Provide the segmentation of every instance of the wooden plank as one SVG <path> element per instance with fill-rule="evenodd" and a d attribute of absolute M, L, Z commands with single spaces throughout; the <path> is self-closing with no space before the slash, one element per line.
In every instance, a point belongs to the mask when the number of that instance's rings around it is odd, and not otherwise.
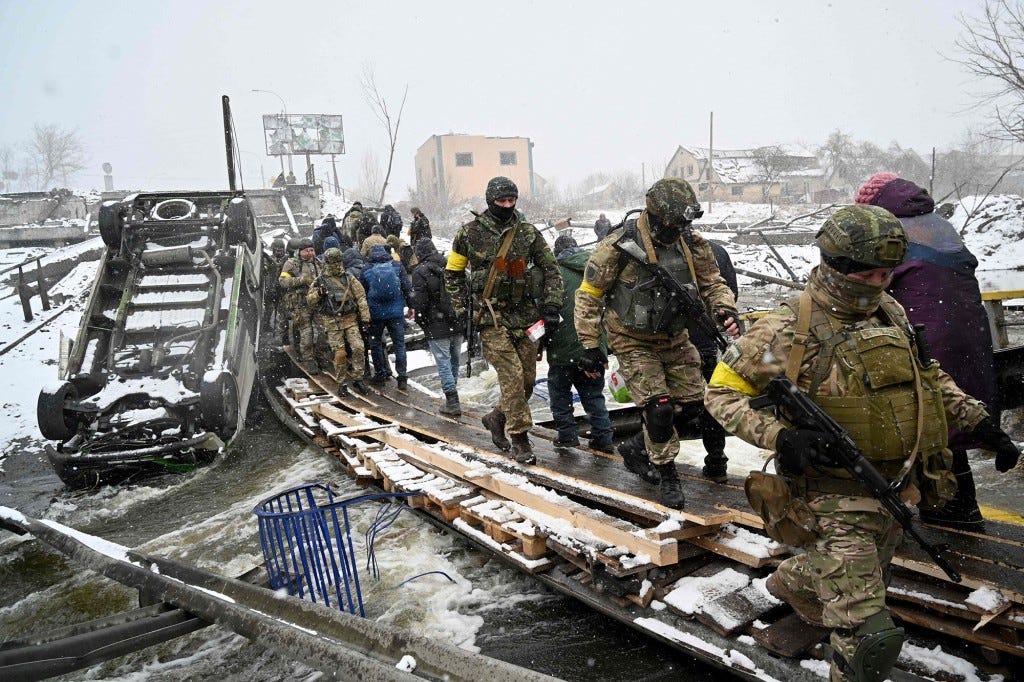
<path fill-rule="evenodd" d="M 456 477 L 547 515 L 568 521 L 575 527 L 587 530 L 611 544 L 625 547 L 636 555 L 645 554 L 651 557 L 652 562 L 660 566 L 672 564 L 678 560 L 677 543 L 671 540 L 657 541 L 644 537 L 641 529 L 630 523 L 580 504 L 563 496 L 511 481 L 491 469 L 483 469 L 476 463 L 468 461 L 460 456 L 425 447 L 422 443 L 386 431 L 373 432 L 370 436 L 401 450 L 413 459 L 426 462 Z M 330 405 L 318 405 L 313 409 L 339 423 L 355 423 L 354 417 L 342 410 Z"/>
<path fill-rule="evenodd" d="M 800 656 L 811 649 L 830 635 L 830 630 L 812 626 L 804 622 L 794 613 L 790 613 L 767 627 L 760 629 L 753 628 L 749 631 L 751 636 L 763 647 L 769 651 L 778 655 L 790 658 Z"/>
<path fill-rule="evenodd" d="M 722 636 L 729 636 L 748 626 L 756 619 L 763 618 L 773 611 L 783 608 L 782 604 L 772 600 L 763 590 L 752 584 L 744 588 L 716 599 L 704 606 L 702 612 L 697 615 L 697 619 L 710 627 Z"/>
<path fill-rule="evenodd" d="M 1002 628 L 989 628 L 975 631 L 969 624 L 957 619 L 940 617 L 905 603 L 889 604 L 890 610 L 895 618 L 968 642 L 984 646 L 1020 657 L 1024 657 L 1024 649 L 1018 637 L 1007 632 Z"/>
<path fill-rule="evenodd" d="M 701 536 L 688 539 L 687 542 L 712 552 L 721 556 L 726 557 L 750 567 L 759 568 L 776 562 L 780 559 L 771 556 L 763 557 L 751 555 L 735 548 L 724 545 L 707 536 Z"/>

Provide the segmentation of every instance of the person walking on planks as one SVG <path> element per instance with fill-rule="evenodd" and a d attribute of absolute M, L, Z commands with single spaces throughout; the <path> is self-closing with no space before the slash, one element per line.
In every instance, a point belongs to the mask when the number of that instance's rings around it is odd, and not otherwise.
<path fill-rule="evenodd" d="M 536 374 L 538 343 L 527 335 L 527 328 L 542 318 L 546 335 L 553 334 L 559 325 L 563 286 L 552 251 L 535 226 L 524 221 L 515 208 L 519 193 L 516 184 L 510 178 L 499 176 L 488 181 L 485 195 L 487 210 L 462 226 L 455 237 L 445 270 L 445 282 L 458 317 L 466 313 L 467 292 L 472 291 L 474 327 L 479 329 L 485 358 L 496 369 L 501 394 L 498 406 L 482 418 L 493 440 L 498 449 L 511 450 L 511 457 L 519 463 L 532 463 L 536 460 L 527 434 L 533 423 L 527 400 L 532 395 Z"/>
<path fill-rule="evenodd" d="M 310 287 L 320 275 L 321 267 L 315 256 L 314 244 L 310 238 L 301 238 L 296 245 L 297 255 L 290 258 L 283 265 L 278 281 L 284 292 L 284 302 L 290 314 L 293 327 L 294 335 L 298 337 L 300 356 L 305 369 L 312 373 L 319 372 L 319 366 L 314 351 L 314 331 L 312 314 L 306 300 Z"/>
<path fill-rule="evenodd" d="M 817 430 L 793 427 L 768 409 L 752 409 L 750 399 L 763 392 L 772 378 L 784 376 L 845 430 L 862 453 L 886 479 L 896 482 L 905 503 L 936 507 L 952 496 L 956 486 L 947 445 L 947 422 L 974 435 L 997 453 L 997 467 L 1003 472 L 1015 464 L 1020 452 L 987 414 L 982 403 L 966 395 L 937 364 L 925 359 L 902 306 L 885 292 L 895 268 L 904 261 L 909 246 L 903 226 L 893 214 L 876 206 L 849 206 L 837 211 L 816 234 L 822 262 L 811 272 L 806 289 L 757 322 L 722 356 L 706 391 L 706 406 L 727 430 L 760 447 L 775 450 L 775 466 L 782 478 L 753 472 L 746 485 L 751 505 L 765 515 L 768 534 L 804 548 L 804 553 L 787 558 L 767 580 L 767 590 L 790 605 L 804 621 L 832 630 L 831 680 L 885 680 L 902 647 L 903 630 L 895 626 L 885 603 L 888 568 L 904 531 L 878 499 L 869 495 L 835 458 L 832 438 Z"/>
<path fill-rule="evenodd" d="M 680 448 L 677 428 L 704 411 L 700 353 L 690 340 L 688 328 L 691 321 L 677 306 L 677 299 L 653 270 L 658 267 L 681 288 L 696 292 L 730 335 L 738 335 L 734 296 L 721 275 L 708 243 L 690 224 L 703 214 L 691 185 L 675 177 L 657 181 L 646 193 L 646 207 L 636 221 L 629 221 L 602 241 L 590 258 L 575 299 L 576 332 L 584 349 L 579 366 L 591 376 L 603 376 L 608 360 L 600 348 L 601 326 L 607 331 L 609 348 L 616 354 L 628 391 L 641 411 L 644 432 L 618 449 L 627 468 L 649 482 L 659 482 L 662 502 L 669 507 L 682 508 L 685 500 L 674 462 Z M 625 257 L 627 251 L 643 255 Z"/>
<path fill-rule="evenodd" d="M 365 353 L 363 337 L 368 331 L 371 318 L 365 291 L 358 278 L 346 272 L 343 262 L 343 252 L 338 248 L 328 248 L 324 255 L 324 271 L 307 293 L 307 303 L 316 316 L 317 323 L 324 331 L 333 353 L 333 362 L 336 379 L 339 385 L 337 392 L 340 397 L 349 396 L 347 364 L 350 357 L 352 362 L 353 388 L 364 395 L 368 390 L 362 379 L 365 373 Z"/>

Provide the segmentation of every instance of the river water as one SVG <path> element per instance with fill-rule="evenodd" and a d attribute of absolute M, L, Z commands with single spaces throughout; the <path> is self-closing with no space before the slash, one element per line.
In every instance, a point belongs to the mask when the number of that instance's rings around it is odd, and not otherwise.
<path fill-rule="evenodd" d="M 362 572 L 367 616 L 565 679 L 711 680 L 715 671 L 648 640 L 615 622 L 547 589 L 534 579 L 504 565 L 464 541 L 444 533 L 411 513 L 404 513 L 375 545 L 382 578 L 377 583 Z M 340 498 L 361 494 L 338 463 L 294 438 L 268 411 L 258 427 L 241 435 L 222 459 L 195 474 L 79 494 L 64 492 L 41 453 L 29 446 L 7 460 L 0 487 L 2 503 L 130 547 L 182 560 L 223 575 L 239 575 L 262 561 L 253 506 L 273 492 L 307 481 L 330 482 Z M 0 531 L 0 638 L 7 639 L 87 620 L 137 606 L 137 592 L 73 565 L 41 543 Z M 159 646 L 70 675 L 64 679 L 149 680 L 209 679 L 244 680 L 316 679 L 320 673 L 268 651 L 216 625 Z M 371 504 L 357 507 L 354 540 L 360 541 L 377 508 Z M 454 582 L 432 574 L 398 587 L 405 579 L 428 571 L 444 571 Z"/>

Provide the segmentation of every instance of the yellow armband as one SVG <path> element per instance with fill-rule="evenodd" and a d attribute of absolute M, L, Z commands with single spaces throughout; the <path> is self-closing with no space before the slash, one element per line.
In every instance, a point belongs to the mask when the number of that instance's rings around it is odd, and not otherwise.
<path fill-rule="evenodd" d="M 451 251 L 447 260 L 446 269 L 453 271 L 460 272 L 466 269 L 468 262 L 468 258 L 465 256 L 454 251 Z"/>
<path fill-rule="evenodd" d="M 591 295 L 599 299 L 603 297 L 603 290 L 599 289 L 591 284 L 585 280 L 579 285 L 579 290 Z"/>
<path fill-rule="evenodd" d="M 757 395 L 758 391 L 749 382 L 736 372 L 728 365 L 723 362 L 719 362 L 716 367 L 708 384 L 711 388 L 720 386 L 732 389 L 749 396 Z"/>

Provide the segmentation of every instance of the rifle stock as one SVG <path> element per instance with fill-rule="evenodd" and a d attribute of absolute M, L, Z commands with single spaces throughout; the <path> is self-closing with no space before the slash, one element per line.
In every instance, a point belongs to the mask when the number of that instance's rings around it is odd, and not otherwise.
<path fill-rule="evenodd" d="M 905 531 L 931 558 L 953 582 L 959 583 L 963 579 L 943 555 L 948 549 L 946 544 L 934 545 L 926 541 L 912 525 L 913 514 L 898 496 L 895 482 L 890 483 L 863 455 L 857 446 L 842 427 L 807 396 L 786 376 L 777 376 L 770 380 L 763 394 L 751 400 L 750 405 L 754 410 L 774 405 L 782 417 L 795 427 L 816 430 L 829 436 L 833 444 L 830 451 L 855 480 L 873 497 L 879 500 Z"/>
<path fill-rule="evenodd" d="M 471 282 L 467 282 L 466 305 L 466 378 L 472 377 L 473 328 L 472 288 Z"/>
<path fill-rule="evenodd" d="M 665 268 L 657 264 L 649 263 L 639 254 L 630 249 L 628 245 L 619 240 L 613 246 L 624 256 L 655 277 L 660 285 L 669 292 L 670 297 L 675 300 L 680 312 L 692 321 L 699 330 L 714 341 L 720 350 L 724 351 L 727 347 L 728 343 L 715 321 L 711 317 L 699 296 L 695 296 L 678 282 Z"/>

